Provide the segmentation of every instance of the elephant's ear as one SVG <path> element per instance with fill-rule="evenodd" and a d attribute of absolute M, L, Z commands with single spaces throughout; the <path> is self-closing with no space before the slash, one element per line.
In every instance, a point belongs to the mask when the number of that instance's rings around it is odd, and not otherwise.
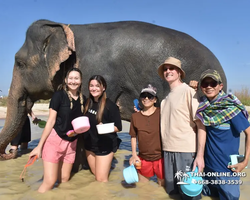
<path fill-rule="evenodd" d="M 69 27 L 69 25 L 67 26 L 63 24 L 62 26 L 64 30 L 66 37 L 69 49 L 72 51 L 76 51 L 75 50 L 74 34 L 73 32 Z"/>
<path fill-rule="evenodd" d="M 59 72 L 60 68 L 60 64 L 67 60 L 74 51 L 75 53 L 75 47 L 74 34 L 72 30 L 70 28 L 68 24 L 68 26 L 64 24 L 60 24 L 58 25 L 62 27 L 59 30 L 57 29 L 59 31 L 63 30 L 65 36 L 65 38 L 59 38 L 57 39 L 60 40 L 64 40 L 66 39 L 67 40 L 62 43 L 66 45 L 61 46 L 57 56 L 55 54 L 53 57 L 54 61 L 52 62 L 48 61 L 49 66 L 50 68 L 49 72 L 50 74 L 50 78 L 52 81 L 54 77 L 58 70 Z M 61 43 L 61 41 L 58 41 L 58 43 Z M 53 63 L 51 66 L 49 63 Z"/>

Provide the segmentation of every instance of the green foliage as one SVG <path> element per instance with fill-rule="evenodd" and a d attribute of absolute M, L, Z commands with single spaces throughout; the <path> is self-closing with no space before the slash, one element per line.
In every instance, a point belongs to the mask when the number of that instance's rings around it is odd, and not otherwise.
<path fill-rule="evenodd" d="M 4 98 L 0 98 L 0 106 L 7 106 L 7 97 L 2 97 Z"/>
<path fill-rule="evenodd" d="M 242 87 L 241 90 L 238 90 L 234 92 L 234 95 L 237 96 L 237 97 L 244 105 L 249 106 L 250 106 L 250 89 L 247 87 Z"/>

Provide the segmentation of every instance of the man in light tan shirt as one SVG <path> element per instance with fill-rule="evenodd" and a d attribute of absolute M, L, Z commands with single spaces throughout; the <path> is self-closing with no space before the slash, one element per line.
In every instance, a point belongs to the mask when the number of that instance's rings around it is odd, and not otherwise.
<path fill-rule="evenodd" d="M 199 104 L 197 92 L 181 81 L 185 77 L 185 73 L 181 67 L 181 61 L 172 57 L 168 57 L 164 63 L 159 66 L 158 73 L 160 77 L 168 82 L 171 91 L 161 103 L 161 133 L 164 156 L 164 160 L 165 180 L 166 190 L 169 195 L 179 193 L 183 199 L 190 198 L 183 194 L 177 184 L 177 180 L 175 176 L 176 172 L 180 171 L 185 172 L 193 171 L 196 165 L 201 172 L 204 167 L 204 158 L 203 160 L 205 141 L 206 137 L 204 125 L 195 116 Z M 200 199 L 201 195 L 191 198 L 194 199 Z M 196 134 L 196 125 L 198 131 Z M 196 137 L 198 133 L 199 137 Z M 196 151 L 198 146 L 198 152 Z"/>

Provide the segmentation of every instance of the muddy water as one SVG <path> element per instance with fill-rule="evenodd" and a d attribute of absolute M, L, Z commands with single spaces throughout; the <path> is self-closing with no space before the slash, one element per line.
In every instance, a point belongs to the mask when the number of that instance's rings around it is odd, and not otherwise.
<path fill-rule="evenodd" d="M 128 161 L 131 155 L 130 138 L 128 134 L 129 123 L 124 122 L 123 125 L 124 129 L 119 135 L 122 140 L 120 148 L 116 154 L 112 164 L 112 169 L 108 183 L 100 183 L 96 182 L 93 175 L 87 170 L 83 170 L 73 175 L 70 181 L 60 185 L 54 189 L 44 194 L 40 194 L 36 192 L 42 180 L 43 171 L 42 160 L 40 159 L 31 166 L 27 168 L 27 172 L 23 183 L 19 178 L 19 177 L 28 159 L 28 154 L 30 150 L 19 152 L 18 158 L 16 159 L 0 162 L 0 199 L 9 200 L 38 200 L 43 199 L 50 200 L 54 199 L 66 200 L 89 199 L 93 200 L 128 199 L 158 200 L 163 199 L 173 199 L 168 196 L 163 188 L 158 186 L 154 177 L 149 183 L 137 183 L 133 185 L 127 185 L 124 181 L 122 173 L 123 169 L 129 165 Z M 244 170 L 249 176 L 241 179 L 243 181 L 243 185 L 241 185 L 241 198 L 239 199 L 245 200 L 249 199 L 250 194 L 250 168 Z M 32 142 L 29 143 L 29 149 L 34 148 L 37 144 L 42 131 L 39 127 L 32 125 Z M 4 120 L 0 120 L 0 131 L 4 124 Z M 244 137 L 241 138 L 241 143 L 244 144 Z M 242 145 L 240 153 L 244 153 L 243 152 Z M 203 199 L 212 199 L 207 197 L 203 197 Z M 46 117 L 39 117 L 41 118 L 46 120 Z M 173 198 L 178 199 L 178 195 Z"/>

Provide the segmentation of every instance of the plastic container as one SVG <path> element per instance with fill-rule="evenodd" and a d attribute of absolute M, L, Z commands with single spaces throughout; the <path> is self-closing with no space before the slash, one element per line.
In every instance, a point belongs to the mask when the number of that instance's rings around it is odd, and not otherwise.
<path fill-rule="evenodd" d="M 78 117 L 73 120 L 72 121 L 71 123 L 73 127 L 75 132 L 79 134 L 79 133 L 83 133 L 89 130 L 90 128 L 89 118 L 85 116 L 80 116 L 82 117 Z"/>
<path fill-rule="evenodd" d="M 232 161 L 227 164 L 229 165 L 233 165 L 237 164 L 241 162 L 245 159 L 245 156 L 244 155 L 232 154 L 234 155 L 230 155 L 230 160 Z M 231 168 L 234 170 L 235 170 L 235 168 Z M 244 167 L 247 168 L 247 167 L 248 166 Z"/>
<path fill-rule="evenodd" d="M 202 180 L 202 177 L 196 176 L 192 176 L 192 172 L 187 172 L 188 178 L 184 178 L 183 181 L 186 184 L 181 184 L 180 187 L 184 194 L 188 195 L 186 196 L 194 197 L 200 194 L 202 190 L 203 186 L 204 185 L 197 183 L 200 182 L 201 184 Z M 197 166 L 194 172 L 194 173 L 198 173 L 198 169 Z"/>
<path fill-rule="evenodd" d="M 113 123 L 100 124 L 96 125 L 98 133 L 101 134 L 113 133 L 114 131 L 114 123 L 112 122 Z"/>
<path fill-rule="evenodd" d="M 46 122 L 47 121 L 42 120 L 38 122 L 38 127 L 41 128 L 45 128 Z"/>
<path fill-rule="evenodd" d="M 137 160 L 135 163 L 135 168 L 137 169 L 141 169 L 141 162 Z"/>
<path fill-rule="evenodd" d="M 137 182 L 138 182 L 139 178 L 138 177 L 137 170 L 136 170 L 134 165 L 133 164 L 123 170 L 123 175 L 126 182 L 126 183 L 131 184 Z"/>
<path fill-rule="evenodd" d="M 234 165 L 238 163 L 238 159 L 237 159 L 239 155 L 235 154 L 234 155 L 230 155 L 231 163 L 230 165 Z"/>

